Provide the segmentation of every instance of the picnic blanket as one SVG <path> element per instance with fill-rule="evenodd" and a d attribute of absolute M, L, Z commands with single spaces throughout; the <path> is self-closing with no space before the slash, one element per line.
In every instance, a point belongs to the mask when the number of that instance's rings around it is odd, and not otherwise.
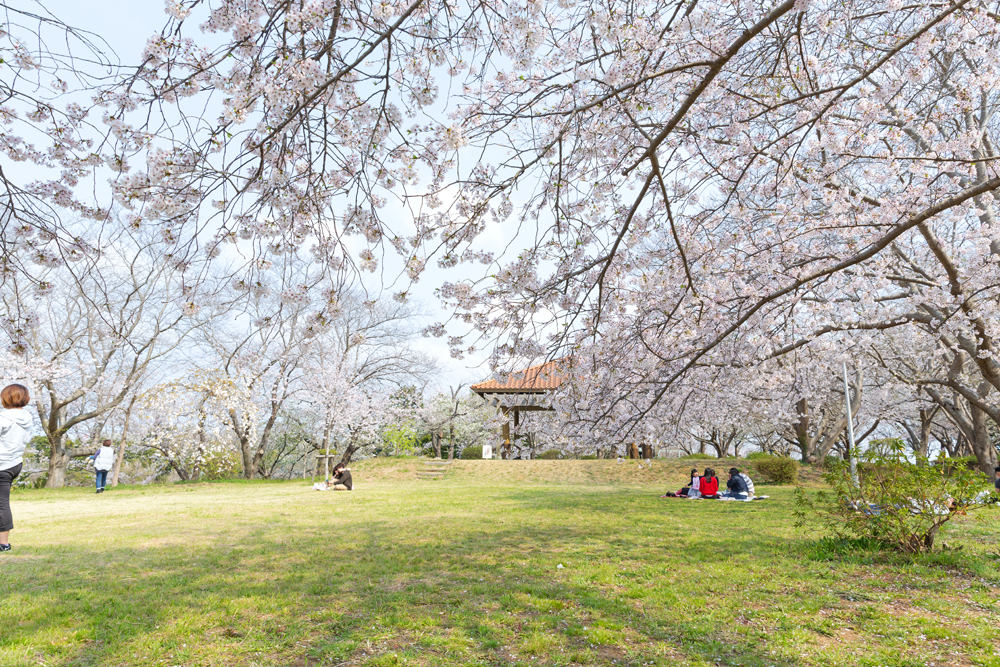
<path fill-rule="evenodd" d="M 760 495 L 741 500 L 727 497 L 720 497 L 716 499 L 722 501 L 743 502 L 751 502 L 757 500 L 764 500 L 769 499 L 769 495 Z M 701 497 L 693 498 L 685 496 L 675 496 L 671 494 L 667 494 L 658 497 L 663 498 L 684 498 L 694 500 L 713 500 L 711 499 Z"/>

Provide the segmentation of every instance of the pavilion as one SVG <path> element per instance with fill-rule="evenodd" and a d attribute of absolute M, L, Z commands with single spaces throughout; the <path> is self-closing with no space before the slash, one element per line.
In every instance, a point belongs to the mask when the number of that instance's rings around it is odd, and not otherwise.
<path fill-rule="evenodd" d="M 506 458 L 511 449 L 511 414 L 515 431 L 520 423 L 520 413 L 532 411 L 555 411 L 546 404 L 547 395 L 560 387 L 568 377 L 565 372 L 569 357 L 548 362 L 510 374 L 503 383 L 495 378 L 472 385 L 469 389 L 484 399 L 488 405 L 498 408 L 505 418 L 502 428 L 502 444 L 500 450 L 501 457 Z"/>
<path fill-rule="evenodd" d="M 511 450 L 511 415 L 515 432 L 520 423 L 520 413 L 531 411 L 554 411 L 547 403 L 547 396 L 565 383 L 570 378 L 569 367 L 572 362 L 572 357 L 565 357 L 512 373 L 503 381 L 492 379 L 471 385 L 470 389 L 484 399 L 488 405 L 499 409 L 505 418 L 502 428 L 502 441 L 500 452 L 501 458 L 507 458 Z M 630 458 L 673 458 L 681 456 L 683 452 L 675 447 L 663 447 L 655 451 L 653 444 L 633 442 L 626 446 L 624 455 Z"/>

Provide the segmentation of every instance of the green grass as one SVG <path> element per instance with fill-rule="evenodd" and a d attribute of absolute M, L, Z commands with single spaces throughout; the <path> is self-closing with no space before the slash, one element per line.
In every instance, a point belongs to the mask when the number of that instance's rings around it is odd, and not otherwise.
<path fill-rule="evenodd" d="M 414 480 L 415 461 L 356 465 L 354 493 L 313 492 L 305 482 L 123 487 L 99 496 L 86 489 L 14 490 L 15 552 L 0 555 L 0 665 L 695 665 L 789 666 L 806 665 L 1000 665 L 1000 561 L 989 556 L 998 552 L 1000 509 L 964 518 L 943 537 L 954 549 L 912 560 L 873 550 L 842 554 L 794 527 L 792 489 L 764 486 L 773 500 L 750 504 L 658 499 L 664 489 L 679 486 L 685 465 L 645 469 L 636 485 L 636 464 L 599 461 L 461 462 L 445 480 Z M 532 477 L 542 479 L 593 479 L 586 483 L 509 484 L 505 480 Z"/>

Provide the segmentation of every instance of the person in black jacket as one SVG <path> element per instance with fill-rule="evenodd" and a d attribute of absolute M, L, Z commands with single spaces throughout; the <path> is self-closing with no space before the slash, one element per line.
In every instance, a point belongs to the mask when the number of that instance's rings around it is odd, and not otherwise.
<path fill-rule="evenodd" d="M 719 498 L 727 498 L 735 500 L 746 500 L 749 496 L 749 489 L 739 470 L 735 468 L 731 468 L 729 472 L 729 479 L 727 482 L 727 491 L 721 494 Z"/>
<path fill-rule="evenodd" d="M 334 469 L 334 474 L 331 489 L 340 491 L 345 490 L 349 491 L 353 489 L 352 478 L 350 469 L 345 467 L 341 462 Z"/>

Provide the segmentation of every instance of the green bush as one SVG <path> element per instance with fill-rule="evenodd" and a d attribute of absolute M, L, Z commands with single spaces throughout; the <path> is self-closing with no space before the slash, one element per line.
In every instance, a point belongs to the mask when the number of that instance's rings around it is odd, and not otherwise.
<path fill-rule="evenodd" d="M 829 472 L 835 469 L 844 462 L 841 457 L 831 453 L 822 459 L 819 463 L 820 468 L 825 471 Z"/>
<path fill-rule="evenodd" d="M 199 466 L 199 481 L 216 481 L 239 477 L 241 473 L 242 463 L 240 457 L 235 451 L 227 450 L 212 451 L 205 454 L 203 460 Z"/>
<path fill-rule="evenodd" d="M 801 488 L 797 489 L 799 526 L 805 522 L 808 511 L 816 515 L 825 529 L 837 540 L 857 540 L 879 542 L 888 548 L 912 554 L 931 550 L 937 535 L 952 517 L 983 507 L 990 497 L 988 480 L 980 472 L 961 468 L 949 471 L 924 459 L 910 462 L 905 444 L 897 438 L 874 442 L 859 458 L 857 469 L 857 482 L 853 479 L 848 462 L 840 462 L 824 476 L 833 493 L 820 492 L 813 498 Z"/>
<path fill-rule="evenodd" d="M 466 460 L 482 459 L 483 449 L 482 445 L 474 445 L 463 448 L 460 458 Z"/>
<path fill-rule="evenodd" d="M 541 453 L 534 458 L 538 459 L 549 460 L 554 460 L 562 458 L 562 452 L 558 450 L 548 450 Z"/>
<path fill-rule="evenodd" d="M 937 459 L 936 463 L 946 474 L 951 475 L 960 470 L 972 470 L 974 471 L 979 469 L 979 464 L 976 457 L 961 457 L 951 458 L 946 457 Z"/>
<path fill-rule="evenodd" d="M 775 456 L 767 452 L 760 451 L 758 452 L 753 452 L 747 455 L 745 459 L 750 461 L 773 458 L 771 457 Z"/>
<path fill-rule="evenodd" d="M 799 462 L 790 458 L 767 455 L 763 457 L 757 457 L 752 459 L 754 470 L 767 482 L 778 484 L 794 484 L 798 481 Z"/>
<path fill-rule="evenodd" d="M 588 454 L 586 455 L 581 455 L 580 458 L 582 460 L 597 460 L 597 456 L 594 454 Z"/>

